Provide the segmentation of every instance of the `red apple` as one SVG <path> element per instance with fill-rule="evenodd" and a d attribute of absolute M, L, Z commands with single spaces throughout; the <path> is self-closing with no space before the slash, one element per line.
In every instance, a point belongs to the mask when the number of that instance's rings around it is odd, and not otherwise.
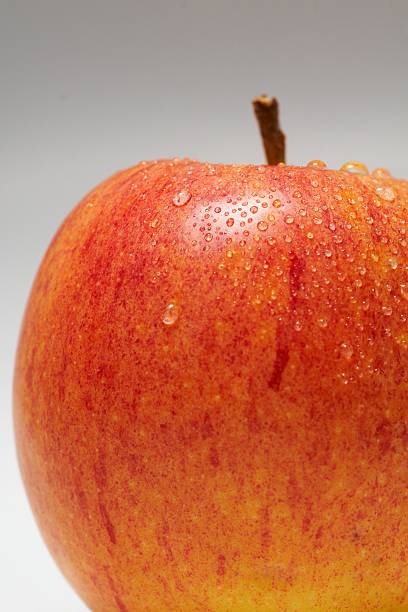
<path fill-rule="evenodd" d="M 83 199 L 63 224 L 51 244 L 38 272 L 25 314 L 17 356 L 15 380 L 15 426 L 19 458 L 26 488 L 40 529 L 58 565 L 88 606 L 95 611 L 218 612 L 408 610 L 408 258 L 407 253 L 408 183 L 380 171 L 370 175 L 323 169 L 317 163 L 308 167 L 215 165 L 185 160 L 166 160 L 139 164 L 108 179 Z M 345 170 L 365 171 L 358 164 Z"/>

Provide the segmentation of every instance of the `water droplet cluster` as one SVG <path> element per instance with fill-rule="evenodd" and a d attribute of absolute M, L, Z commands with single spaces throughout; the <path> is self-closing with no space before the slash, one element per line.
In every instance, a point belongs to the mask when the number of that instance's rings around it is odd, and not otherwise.
<path fill-rule="evenodd" d="M 385 365 L 376 365 L 375 356 L 378 328 L 384 337 L 393 338 L 398 347 L 405 346 L 401 329 L 405 325 L 408 295 L 408 272 L 405 260 L 408 218 L 406 209 L 398 209 L 399 190 L 406 195 L 406 184 L 393 180 L 387 170 L 379 167 L 370 174 L 365 164 L 353 161 L 345 163 L 339 171 L 330 171 L 322 160 L 312 160 L 306 168 L 274 167 L 254 167 L 252 176 L 244 166 L 233 167 L 234 178 L 228 183 L 219 166 L 201 166 L 199 181 L 194 163 L 184 174 L 182 181 L 168 182 L 166 192 L 177 216 L 167 217 L 183 224 L 178 231 L 190 262 L 213 261 L 217 276 L 240 301 L 257 309 L 264 309 L 272 320 L 282 320 L 311 351 L 314 341 L 324 346 L 333 334 L 339 338 L 332 350 L 332 358 L 338 361 L 338 374 L 342 384 L 351 385 L 365 376 L 379 374 Z M 150 219 L 150 227 L 155 235 L 168 232 L 162 211 L 155 210 Z M 172 326 L 179 317 L 179 306 L 169 300 L 162 316 L 163 325 Z M 159 270 L 155 276 L 157 284 L 166 278 L 166 270 Z"/>

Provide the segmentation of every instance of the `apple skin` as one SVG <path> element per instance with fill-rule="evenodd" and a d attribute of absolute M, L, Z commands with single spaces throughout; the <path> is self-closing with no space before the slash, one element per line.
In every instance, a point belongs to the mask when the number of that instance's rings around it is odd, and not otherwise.
<path fill-rule="evenodd" d="M 306 167 L 213 165 L 184 160 L 144 162 L 113 176 L 85 197 L 68 217 L 52 241 L 35 280 L 27 306 L 17 353 L 14 388 L 15 429 L 19 461 L 32 508 L 48 547 L 66 577 L 91 609 L 99 612 L 252 611 L 408 610 L 408 258 L 407 254 L 408 182 Z"/>

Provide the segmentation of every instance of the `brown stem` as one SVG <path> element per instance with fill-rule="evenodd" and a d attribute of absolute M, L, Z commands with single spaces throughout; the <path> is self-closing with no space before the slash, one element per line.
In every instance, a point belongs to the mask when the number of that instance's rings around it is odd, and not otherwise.
<path fill-rule="evenodd" d="M 266 94 L 253 99 L 253 106 L 262 136 L 265 154 L 268 164 L 273 165 L 281 163 L 285 163 L 285 134 L 281 131 L 279 123 L 279 106 L 276 98 L 269 98 Z"/>

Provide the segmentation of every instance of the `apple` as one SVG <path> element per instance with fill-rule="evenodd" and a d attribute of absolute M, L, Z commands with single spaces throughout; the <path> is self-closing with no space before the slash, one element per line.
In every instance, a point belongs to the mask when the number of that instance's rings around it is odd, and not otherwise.
<path fill-rule="evenodd" d="M 223 165 L 176 159 L 144 162 L 114 175 L 88 194 L 65 220 L 49 247 L 32 287 L 17 351 L 14 390 L 15 429 L 19 461 L 32 508 L 47 545 L 65 576 L 93 611 L 224 612 L 408 610 L 408 181 L 393 179 L 385 169 L 369 174 L 364 165 L 351 162 L 333 171 L 317 160 L 304 167 L 280 165 Z"/>

